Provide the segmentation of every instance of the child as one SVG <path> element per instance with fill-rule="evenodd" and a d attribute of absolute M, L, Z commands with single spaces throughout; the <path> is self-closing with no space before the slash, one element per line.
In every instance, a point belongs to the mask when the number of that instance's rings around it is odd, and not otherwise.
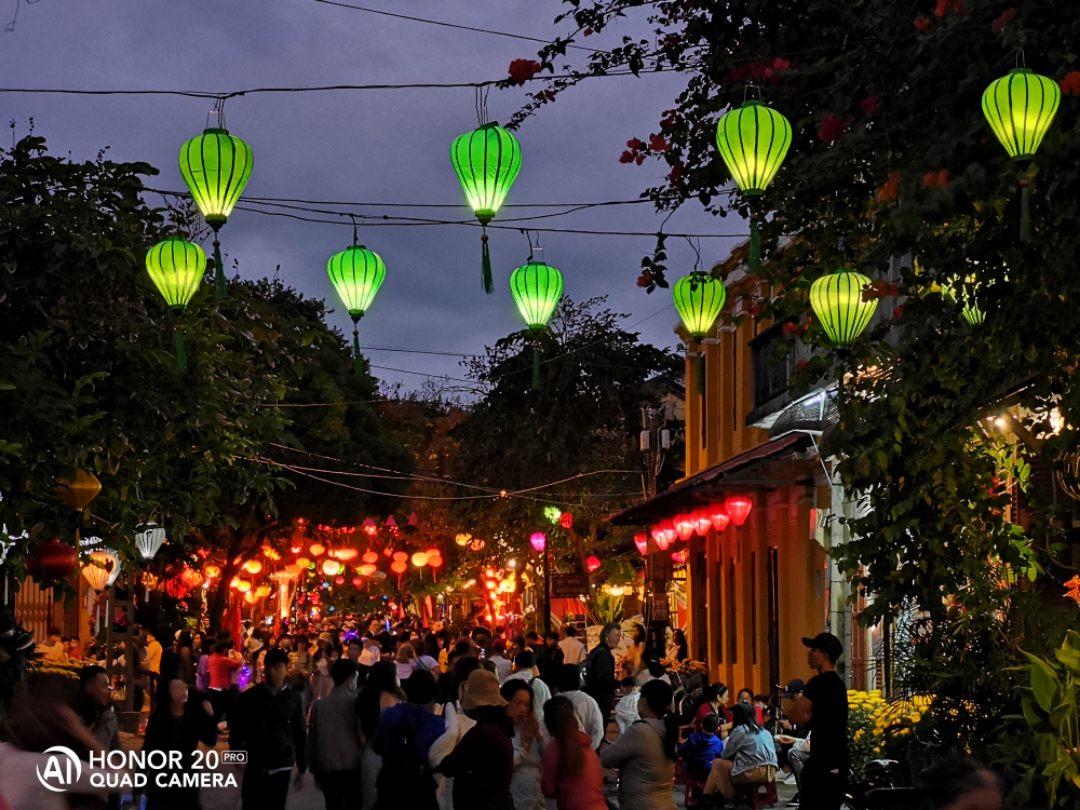
<path fill-rule="evenodd" d="M 721 723 L 718 715 L 714 713 L 704 717 L 701 730 L 692 734 L 678 749 L 678 754 L 685 761 L 687 777 L 693 781 L 705 782 L 708 778 L 714 760 L 722 755 L 724 744 L 718 735 Z"/>
<path fill-rule="evenodd" d="M 620 736 L 635 722 L 640 719 L 638 711 L 638 703 L 640 695 L 640 690 L 634 677 L 624 677 L 620 682 L 620 697 L 615 708 L 615 718 L 617 722 Z"/>

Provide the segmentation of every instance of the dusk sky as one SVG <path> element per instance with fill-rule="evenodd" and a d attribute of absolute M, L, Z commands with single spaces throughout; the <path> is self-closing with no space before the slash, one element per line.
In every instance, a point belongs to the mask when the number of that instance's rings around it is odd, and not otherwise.
<path fill-rule="evenodd" d="M 221 92 L 265 86 L 476 81 L 504 78 L 511 59 L 535 57 L 536 43 L 396 19 L 307 0 L 129 0 L 120 2 L 22 1 L 14 31 L 0 34 L 0 82 L 5 88 L 142 89 Z M 447 154 L 453 138 L 477 126 L 472 88 L 251 95 L 227 102 L 228 129 L 252 145 L 256 167 L 244 196 L 331 201 L 460 204 L 457 210 L 405 210 L 392 213 L 460 220 L 472 218 Z M 365 227 L 360 240 L 386 260 L 388 277 L 361 329 L 362 346 L 475 354 L 522 326 L 508 289 L 508 275 L 528 257 L 527 240 L 516 231 L 490 231 L 496 293 L 488 296 L 481 289 L 479 229 L 461 226 Z M 524 167 L 510 194 L 509 203 L 566 203 L 632 199 L 667 173 L 664 163 L 625 166 L 617 161 L 629 138 L 649 136 L 685 81 L 675 73 L 587 81 L 535 115 L 519 131 Z M 172 96 L 72 96 L 2 93 L 2 120 L 15 120 L 17 136 L 27 133 L 30 117 L 53 153 L 84 161 L 108 146 L 110 160 L 146 160 L 162 172 L 147 184 L 164 189 L 184 189 L 176 158 L 181 142 L 203 130 L 212 101 Z M 577 300 L 602 294 L 649 343 L 674 347 L 676 317 L 667 289 L 648 295 L 634 285 L 642 255 L 653 249 L 652 237 L 542 234 L 543 258 L 564 272 L 566 293 Z M 237 211 L 221 233 L 228 267 L 237 259 L 244 277 L 269 276 L 279 264 L 282 278 L 308 296 L 327 298 L 335 305 L 332 325 L 352 331 L 325 273 L 326 259 L 352 242 L 348 218 L 337 227 Z M 555 0 L 355 0 L 365 7 L 543 38 L 570 31 L 552 21 L 565 7 Z M 379 379 L 415 390 L 428 375 L 465 376 L 454 356 L 366 350 Z M 656 232 L 661 220 L 647 204 L 584 211 L 536 223 L 554 227 Z M 732 234 L 745 229 L 737 219 L 715 219 L 692 205 L 669 220 L 666 231 Z M 504 122 L 524 103 L 525 88 L 490 92 L 489 117 Z M 684 240 L 670 240 L 672 279 L 692 269 L 694 253 Z M 649 33 L 643 17 L 615 33 L 580 41 L 592 47 L 611 46 L 624 32 L 639 38 Z M 737 239 L 702 240 L 705 265 L 725 258 Z M 15 12 L 17 0 L 0 0 L 5 23 Z M 504 209 L 499 218 L 543 212 Z M 583 65 L 586 54 L 577 50 L 568 60 Z M 367 215 L 392 212 L 367 207 Z"/>

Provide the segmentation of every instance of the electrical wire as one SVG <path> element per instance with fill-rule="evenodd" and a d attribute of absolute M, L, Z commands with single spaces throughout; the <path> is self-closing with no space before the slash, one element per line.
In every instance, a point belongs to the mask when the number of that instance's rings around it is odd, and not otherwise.
<path fill-rule="evenodd" d="M 435 20 L 348 4 L 331 0 L 315 0 L 315 2 L 347 9 L 437 26 L 532 42 L 546 45 L 550 44 L 550 40 L 512 33 Z M 568 48 L 596 53 L 601 51 L 583 46 L 568 44 Z"/>

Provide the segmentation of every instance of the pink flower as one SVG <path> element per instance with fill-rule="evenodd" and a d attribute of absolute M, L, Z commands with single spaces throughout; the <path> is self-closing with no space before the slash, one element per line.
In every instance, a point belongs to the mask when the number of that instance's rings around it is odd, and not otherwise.
<path fill-rule="evenodd" d="M 1017 8 L 1012 8 L 1005 11 L 997 18 L 993 22 L 991 27 L 992 33 L 996 34 L 1000 32 L 1002 28 L 1015 18 L 1017 14 Z"/>
<path fill-rule="evenodd" d="M 822 121 L 819 129 L 818 136 L 822 141 L 830 144 L 836 142 L 847 129 L 850 119 L 843 119 L 835 114 L 831 114 Z"/>
<path fill-rule="evenodd" d="M 649 143 L 649 150 L 656 152 L 664 152 L 669 148 L 666 140 L 663 136 L 657 135 L 651 135 Z"/>
<path fill-rule="evenodd" d="M 540 63 L 533 60 L 521 59 L 516 59 L 511 62 L 509 66 L 509 77 L 519 84 L 523 83 L 531 78 L 543 68 Z"/>
<path fill-rule="evenodd" d="M 876 113 L 880 97 L 879 95 L 875 95 L 863 99 L 860 105 L 863 112 L 868 115 L 872 115 Z"/>
<path fill-rule="evenodd" d="M 1080 71 L 1073 71 L 1066 74 L 1060 83 L 1062 93 L 1066 95 L 1075 95 L 1080 96 Z"/>

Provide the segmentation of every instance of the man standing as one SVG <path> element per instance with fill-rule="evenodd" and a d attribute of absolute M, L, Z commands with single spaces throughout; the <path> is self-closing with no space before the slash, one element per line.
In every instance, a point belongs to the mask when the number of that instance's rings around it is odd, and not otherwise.
<path fill-rule="evenodd" d="M 295 787 L 300 790 L 306 768 L 306 732 L 301 696 L 285 685 L 289 657 L 283 650 L 275 649 L 266 654 L 264 666 L 265 681 L 241 694 L 236 706 L 236 723 L 230 718 L 230 750 L 247 752 L 248 758 L 242 785 L 242 810 L 284 810 L 287 800 L 290 772 L 296 767 Z"/>
<path fill-rule="evenodd" d="M 551 693 L 549 687 L 544 681 L 537 678 L 534 673 L 534 666 L 535 660 L 533 651 L 525 650 L 518 653 L 514 660 L 511 674 L 507 677 L 508 681 L 515 678 L 523 680 L 530 685 L 533 693 L 533 709 L 538 721 L 543 724 L 543 708 L 547 701 L 551 699 Z"/>
<path fill-rule="evenodd" d="M 585 658 L 586 648 L 577 638 L 577 628 L 572 624 L 568 624 L 565 628 L 565 638 L 557 645 L 563 654 L 563 663 L 566 665 L 580 665 Z"/>
<path fill-rule="evenodd" d="M 580 690 L 581 684 L 579 668 L 573 665 L 563 665 L 558 677 L 557 686 L 560 694 L 567 698 L 572 703 L 575 716 L 578 721 L 580 730 L 591 738 L 593 749 L 598 748 L 606 736 L 606 730 L 601 709 L 592 697 Z"/>
<path fill-rule="evenodd" d="M 536 664 L 540 672 L 540 676 L 550 683 L 554 683 L 558 672 L 565 663 L 564 655 L 559 645 L 559 635 L 557 631 L 547 633 L 545 646 L 537 650 Z"/>
<path fill-rule="evenodd" d="M 109 678 L 104 668 L 97 665 L 89 665 L 81 670 L 79 676 L 81 690 L 77 703 L 78 714 L 105 751 L 121 750 L 122 746 L 117 717 L 112 706 L 111 688 Z"/>
<path fill-rule="evenodd" d="M 589 654 L 587 659 L 584 691 L 595 700 L 601 711 L 605 733 L 614 707 L 614 695 L 618 685 L 615 659 L 612 651 L 621 642 L 621 626 L 617 623 L 609 623 L 602 629 L 599 643 Z"/>
<path fill-rule="evenodd" d="M 350 797 L 360 783 L 360 764 L 361 750 L 359 721 L 355 710 L 357 666 L 347 658 L 337 660 L 331 670 L 334 686 L 329 695 L 313 704 L 310 711 L 310 731 L 307 741 L 307 759 L 318 786 L 323 792 L 327 810 L 346 810 Z"/>
<path fill-rule="evenodd" d="M 818 810 L 836 810 L 840 808 L 848 778 L 847 719 L 848 706 L 846 686 L 835 670 L 835 663 L 843 653 L 842 644 L 836 636 L 829 633 L 822 633 L 812 639 L 803 637 L 802 642 L 809 649 L 808 663 L 817 673 L 806 685 L 789 712 L 791 723 L 808 725 L 812 738 L 809 755 L 801 776 L 801 806 Z"/>

